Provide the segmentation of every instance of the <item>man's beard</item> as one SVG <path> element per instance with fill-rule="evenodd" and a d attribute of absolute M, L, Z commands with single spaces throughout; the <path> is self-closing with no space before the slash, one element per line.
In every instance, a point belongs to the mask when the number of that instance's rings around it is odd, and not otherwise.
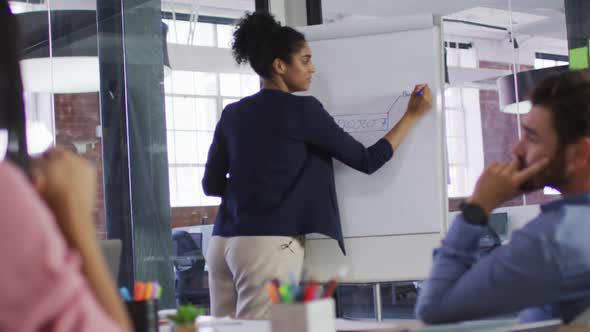
<path fill-rule="evenodd" d="M 569 182 L 567 175 L 566 166 L 565 148 L 560 148 L 554 157 L 550 161 L 546 168 L 521 185 L 520 189 L 524 192 L 530 192 L 538 190 L 548 186 L 556 189 L 560 188 Z M 519 156 L 518 159 L 522 169 L 527 168 L 528 166 L 523 156 Z"/>

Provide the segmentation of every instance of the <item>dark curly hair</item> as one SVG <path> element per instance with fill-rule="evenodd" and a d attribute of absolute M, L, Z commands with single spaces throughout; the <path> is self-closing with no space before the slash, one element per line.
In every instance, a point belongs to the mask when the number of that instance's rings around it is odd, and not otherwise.
<path fill-rule="evenodd" d="M 232 52 L 235 59 L 238 64 L 249 62 L 254 71 L 263 78 L 270 78 L 272 73 L 272 64 L 275 58 L 281 59 L 287 63 L 291 63 L 292 55 L 299 51 L 305 42 L 305 38 L 303 34 L 290 27 L 284 26 L 277 22 L 273 16 L 267 12 L 261 11 L 246 14 L 239 22 L 233 36 Z"/>
<path fill-rule="evenodd" d="M 551 112 L 553 127 L 557 134 L 560 146 L 566 145 L 574 142 L 581 138 L 590 136 L 590 73 L 587 69 L 582 71 L 573 71 L 552 75 L 544 79 L 531 93 L 531 104 L 541 106 Z"/>

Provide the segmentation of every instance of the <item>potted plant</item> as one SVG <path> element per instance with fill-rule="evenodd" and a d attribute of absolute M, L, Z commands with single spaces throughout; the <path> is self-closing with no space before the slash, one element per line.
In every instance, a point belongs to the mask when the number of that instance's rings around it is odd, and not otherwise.
<path fill-rule="evenodd" d="M 197 308 L 191 304 L 186 305 L 182 305 L 178 307 L 175 315 L 169 315 L 166 317 L 173 322 L 174 326 L 174 332 L 197 332 L 196 319 L 199 315 L 203 315 L 206 310 L 203 308 Z"/>

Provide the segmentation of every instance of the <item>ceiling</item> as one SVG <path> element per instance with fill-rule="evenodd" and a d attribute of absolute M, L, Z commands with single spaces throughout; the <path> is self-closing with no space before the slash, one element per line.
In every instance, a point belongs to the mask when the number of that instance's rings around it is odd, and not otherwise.
<path fill-rule="evenodd" d="M 490 46 L 481 50 L 482 42 L 478 44 L 479 57 L 485 54 L 496 61 L 508 62 L 515 57 L 522 56 L 523 63 L 533 62 L 531 52 L 521 51 L 519 55 L 512 54 L 508 48 L 510 37 L 508 32 L 511 28 L 521 48 L 538 50 L 550 53 L 560 54 L 567 53 L 567 36 L 564 9 L 564 0 L 512 0 L 512 11 L 509 10 L 509 0 L 340 0 L 322 0 L 324 23 L 344 21 L 404 16 L 425 13 L 431 13 L 444 19 L 443 30 L 446 36 L 463 37 L 457 40 L 492 40 L 492 43 L 483 43 Z M 500 71 L 476 69 L 452 68 L 454 72 L 449 72 L 451 81 L 456 85 L 495 87 L 496 76 L 507 74 Z"/>
<path fill-rule="evenodd" d="M 322 9 L 325 22 L 366 18 L 403 16 L 421 13 L 431 13 L 453 19 L 486 24 L 508 28 L 510 14 L 508 7 L 509 0 L 322 0 Z M 512 0 L 512 13 L 514 33 L 529 37 L 539 37 L 565 40 L 566 36 L 566 28 L 564 14 L 564 0 Z M 162 0 L 162 9 L 167 11 L 188 12 L 195 12 L 203 15 L 220 16 L 234 18 L 242 17 L 243 13 L 254 9 L 254 0 Z M 445 33 L 496 39 L 506 38 L 506 33 L 499 30 L 477 28 L 464 24 L 445 24 Z M 52 9 L 72 8 L 81 9 L 94 9 L 96 5 L 96 0 L 51 0 Z M 22 7 L 43 7 L 47 0 L 12 0 L 11 4 L 17 4 Z M 283 0 L 287 1 L 304 1 L 302 0 Z"/>
<path fill-rule="evenodd" d="M 161 0 L 163 11 L 174 11 L 184 13 L 199 13 L 200 15 L 215 16 L 233 18 L 239 18 L 247 11 L 253 11 L 255 8 L 255 0 Z M 11 0 L 10 4 L 13 11 L 18 12 L 47 9 L 49 4 L 52 10 L 69 9 L 86 9 L 95 10 L 96 6 L 97 0 Z M 140 5 L 150 5 L 150 1 L 145 1 Z"/>
<path fill-rule="evenodd" d="M 384 0 L 322 0 L 323 13 L 325 22 L 331 22 L 341 20 L 359 19 L 371 17 L 389 17 L 402 16 L 423 13 L 430 13 L 447 18 L 484 24 L 506 28 L 510 26 L 509 0 Z M 531 37 L 539 37 L 561 39 L 566 39 L 566 29 L 564 13 L 564 0 L 512 0 L 512 17 L 514 33 Z M 474 36 L 496 39 L 506 38 L 506 33 L 500 30 L 480 28 L 463 24 L 445 24 L 445 32 L 452 34 Z"/>
<path fill-rule="evenodd" d="M 322 0 L 322 7 L 324 16 L 329 17 L 333 15 L 357 15 L 386 17 L 410 15 L 419 13 L 430 12 L 436 15 L 448 15 L 475 7 L 484 7 L 507 10 L 508 8 L 508 0 L 417 0 L 367 0 L 363 1 L 355 0 Z M 564 12 L 564 0 L 513 0 L 512 6 L 514 11 L 518 11 L 543 15 L 549 12 Z"/>
<path fill-rule="evenodd" d="M 240 18 L 246 11 L 255 11 L 255 0 L 176 0 L 162 0 L 162 9 L 168 11 L 174 10 L 180 12 L 197 12 L 201 15 L 226 17 L 229 18 Z"/>

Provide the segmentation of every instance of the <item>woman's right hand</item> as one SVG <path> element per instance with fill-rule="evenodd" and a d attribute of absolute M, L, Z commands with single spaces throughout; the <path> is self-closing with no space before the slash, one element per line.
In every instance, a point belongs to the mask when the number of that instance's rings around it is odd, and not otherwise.
<path fill-rule="evenodd" d="M 49 206 L 55 215 L 59 225 L 65 233 L 71 233 L 67 230 L 83 227 L 77 223 L 73 225 L 65 224 L 72 218 L 64 218 L 64 214 L 70 214 L 74 211 L 76 215 L 92 216 L 96 202 L 97 182 L 96 171 L 88 161 L 72 152 L 61 148 L 52 148 L 39 157 L 32 160 L 32 175 L 33 183 L 39 193 Z M 90 225 L 93 229 L 95 225 Z"/>
<path fill-rule="evenodd" d="M 432 109 L 432 93 L 427 84 L 420 84 L 415 86 L 404 116 L 400 120 L 384 137 L 391 145 L 394 150 L 396 150 L 403 139 L 412 127 L 414 126 L 418 119 Z M 421 91 L 420 95 L 417 93 Z"/>
<path fill-rule="evenodd" d="M 432 92 L 427 84 L 417 84 L 414 89 L 407 107 L 406 115 L 421 117 L 432 109 Z M 419 91 L 423 95 L 417 95 Z"/>
<path fill-rule="evenodd" d="M 107 264 L 98 244 L 95 228 L 93 213 L 96 202 L 97 182 L 96 170 L 90 162 L 72 152 L 59 148 L 52 148 L 33 160 L 31 170 L 33 184 L 39 193 L 45 200 L 54 214 L 57 223 L 69 245 L 80 253 L 82 260 L 82 272 L 97 301 L 111 318 L 119 324 L 123 331 L 132 331 L 132 325 L 125 309 L 116 290 L 116 285 L 108 270 Z"/>

